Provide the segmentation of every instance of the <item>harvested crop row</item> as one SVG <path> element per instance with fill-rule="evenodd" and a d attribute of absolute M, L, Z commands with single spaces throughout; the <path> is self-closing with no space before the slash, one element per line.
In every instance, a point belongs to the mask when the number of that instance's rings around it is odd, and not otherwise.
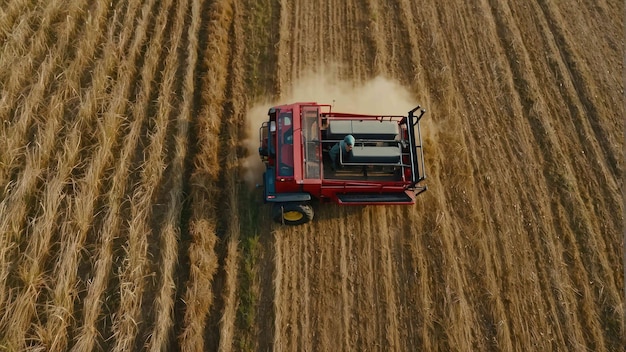
<path fill-rule="evenodd" d="M 94 154 L 89 157 L 89 165 L 85 169 L 84 176 L 80 179 L 72 181 L 76 188 L 76 194 L 69 200 L 68 215 L 61 225 L 59 241 L 62 245 L 53 264 L 54 269 L 53 276 L 55 282 L 49 287 L 50 303 L 46 308 L 45 326 L 41 327 L 42 344 L 50 350 L 67 350 L 69 332 L 78 294 L 78 271 L 81 251 L 84 247 L 86 238 L 92 229 L 96 204 L 101 191 L 103 174 L 106 167 L 111 160 L 111 144 L 115 139 L 114 134 L 100 134 Z M 86 142 L 79 137 L 84 136 L 88 128 L 93 128 L 94 120 L 98 115 L 99 102 L 108 86 L 108 80 L 96 79 L 90 81 L 91 86 L 87 89 L 75 113 L 79 122 L 69 136 L 69 140 L 79 140 L 78 144 Z M 110 24 L 107 31 L 94 31 L 80 42 L 79 52 L 83 52 L 89 58 L 103 37 L 112 40 L 114 27 Z M 116 21 L 116 16 L 109 17 L 110 13 L 106 11 L 109 5 L 109 1 L 100 1 L 96 6 L 93 19 L 95 28 L 105 27 L 105 20 Z M 73 84 L 79 84 L 80 71 L 87 65 L 88 58 L 78 57 L 70 65 L 69 72 L 74 72 L 75 76 L 68 73 L 65 77 L 77 77 Z M 112 68 L 113 57 L 109 56 L 108 60 L 99 61 L 93 69 L 93 77 L 100 77 L 109 73 Z"/>
<path fill-rule="evenodd" d="M 171 43 L 172 47 L 179 50 L 170 50 L 170 55 L 167 60 L 175 60 L 180 50 L 186 50 L 188 56 L 186 62 L 180 64 L 185 64 L 184 76 L 182 80 L 182 100 L 179 112 L 176 116 L 174 155 L 171 162 L 172 185 L 168 193 L 168 208 L 158 241 L 160 246 L 159 275 L 159 288 L 154 304 L 156 314 L 154 327 L 148 343 L 149 348 L 153 351 L 161 351 L 168 348 L 174 323 L 175 273 L 175 268 L 178 261 L 178 242 L 180 238 L 180 230 L 179 226 L 182 208 L 183 177 L 188 148 L 189 125 L 192 118 L 198 46 L 198 36 L 201 20 L 200 16 L 201 2 L 195 1 L 185 7 L 186 3 L 179 4 L 176 11 L 175 28 Z M 182 47 L 179 39 L 183 34 L 184 18 L 187 14 L 192 18 L 187 30 L 187 48 Z M 174 78 L 166 75 L 166 80 Z M 174 70 L 170 70 L 170 75 L 174 74 Z"/>
<path fill-rule="evenodd" d="M 237 328 L 237 311 L 241 306 L 239 289 L 240 265 L 241 220 L 239 214 L 239 192 L 240 178 L 239 174 L 240 126 L 244 124 L 245 115 L 244 106 L 246 99 L 247 88 L 244 82 L 244 74 L 246 42 L 243 33 L 243 27 L 237 24 L 244 22 L 245 8 L 237 2 L 233 2 L 233 26 L 230 33 L 230 50 L 232 57 L 228 67 L 229 74 L 226 89 L 226 93 L 229 99 L 222 115 L 223 125 L 221 132 L 224 147 L 221 151 L 222 181 L 224 188 L 220 195 L 225 201 L 219 212 L 222 226 L 224 230 L 225 249 L 224 266 L 224 280 L 220 299 L 222 303 L 219 322 L 219 343 L 217 347 L 219 351 L 231 351 L 235 346 L 235 338 L 239 336 Z"/>
<path fill-rule="evenodd" d="M 0 306 L 5 307 L 10 305 L 3 302 L 8 298 L 4 296 L 6 282 L 9 277 L 10 263 L 17 260 L 16 253 L 18 245 L 27 239 L 26 233 L 32 232 L 34 224 L 32 218 L 36 218 L 38 213 L 29 200 L 38 195 L 41 187 L 41 178 L 54 177 L 47 174 L 49 159 L 53 157 L 56 146 L 57 138 L 64 116 L 64 102 L 63 98 L 65 86 L 50 97 L 49 105 L 44 105 L 39 101 L 32 101 L 33 111 L 24 111 L 20 116 L 21 123 L 16 124 L 20 127 L 6 129 L 7 124 L 3 124 L 1 140 L 7 144 L 2 146 L 6 152 L 1 155 L 7 159 L 0 160 L 5 167 L 0 175 L 3 188 L 5 194 L 0 206 L 4 215 L 0 221 L 0 252 L 0 257 L 3 261 L 0 271 Z M 25 148 L 21 146 L 26 133 L 26 122 L 31 120 L 31 114 L 40 118 L 47 117 L 46 122 L 36 122 L 35 127 L 38 131 L 34 137 L 33 145 Z M 42 76 L 50 78 L 55 69 L 55 59 L 45 61 L 42 67 Z M 47 81 L 39 81 L 34 89 L 37 93 L 30 97 L 37 100 L 43 99 L 43 93 L 48 87 Z M 36 260 L 48 246 L 40 243 L 34 246 L 39 254 L 31 253 L 30 260 Z M 67 38 L 75 30 L 76 22 L 69 22 L 62 31 Z M 23 169 L 17 170 L 13 163 L 20 158 L 25 164 Z M 56 49 L 62 51 L 69 44 L 69 40 L 59 43 Z M 36 241 L 48 241 L 49 237 L 40 238 L 35 237 Z M 43 208 L 46 217 L 54 216 L 55 212 L 51 214 Z M 59 175 L 67 174 L 68 170 L 62 170 Z M 25 312 L 19 315 L 24 318 L 29 315 Z M 61 156 L 57 157 L 57 162 L 64 157 L 61 151 Z M 65 168 L 74 166 L 73 165 L 58 165 Z M 10 174 L 15 179 L 9 180 Z M 52 234 L 46 232 L 46 237 Z M 31 221 L 26 220 L 31 216 Z M 54 221 L 50 218 L 46 221 Z"/>
<path fill-rule="evenodd" d="M 73 349 L 78 351 L 92 350 L 106 331 L 100 331 L 97 327 L 103 307 L 104 300 L 103 295 L 108 288 L 112 265 L 113 240 L 119 232 L 122 224 L 121 212 L 122 202 L 126 195 L 129 170 L 134 152 L 140 137 L 142 121 L 130 121 L 127 134 L 123 138 L 121 150 L 114 169 L 107 198 L 108 209 L 103 213 L 103 223 L 101 228 L 95 230 L 98 245 L 93 270 L 82 307 L 82 325 L 76 326 L 75 343 Z M 109 38 L 109 42 L 112 46 L 110 51 L 105 51 L 105 64 L 108 59 L 125 58 L 118 65 L 118 79 L 111 88 L 113 96 L 109 106 L 103 114 L 103 122 L 100 129 L 101 143 L 101 156 L 100 161 L 105 162 L 111 155 L 112 149 L 117 141 L 118 134 L 124 120 L 119 117 L 126 115 L 128 98 L 137 73 L 135 61 L 140 54 L 140 50 L 144 42 L 154 2 L 145 2 L 139 11 L 140 1 L 132 2 L 124 20 L 128 24 L 122 27 L 129 32 L 118 35 L 122 42 L 116 43 L 113 38 Z M 119 50 L 124 47 L 125 39 L 131 42 L 128 54 L 119 56 Z M 136 19 L 136 9 L 141 13 L 138 27 L 130 26 Z M 107 76 L 93 78 L 102 79 Z M 133 32 L 137 36 L 130 36 Z"/>
<path fill-rule="evenodd" d="M 203 351 L 205 344 L 205 331 L 207 318 L 213 303 L 212 284 L 218 265 L 215 249 L 217 241 L 217 218 L 216 213 L 220 191 L 219 178 L 222 167 L 219 161 L 221 124 L 220 118 L 222 114 L 225 95 L 227 69 L 230 56 L 228 30 L 232 21 L 231 1 L 215 1 L 207 8 L 203 8 L 203 20 L 209 24 L 207 30 L 210 35 L 202 45 L 204 57 L 201 66 L 206 70 L 202 77 L 201 91 L 203 108 L 198 114 L 195 128 L 197 137 L 194 161 L 194 170 L 190 178 L 192 211 L 189 224 L 189 234 L 191 238 L 188 250 L 190 270 L 182 301 L 186 302 L 179 342 L 182 350 Z"/>
<path fill-rule="evenodd" d="M 143 124 L 146 119 L 153 121 L 154 131 L 142 131 L 142 138 L 149 137 L 149 144 L 144 148 L 143 157 L 139 162 L 138 179 L 134 185 L 130 197 L 130 219 L 128 225 L 128 238 L 123 250 L 125 255 L 119 272 L 120 288 L 120 299 L 118 311 L 113 322 L 112 330 L 115 341 L 114 351 L 126 351 L 134 348 L 141 325 L 141 306 L 147 281 L 147 277 L 150 273 L 150 263 L 148 257 L 148 237 L 151 231 L 149 222 L 151 216 L 152 198 L 157 186 L 160 182 L 165 167 L 162 155 L 171 109 L 171 88 L 174 78 L 171 72 L 177 69 L 167 59 L 161 81 L 157 77 L 157 69 L 160 63 L 163 50 L 162 42 L 165 37 L 172 1 L 163 1 L 156 10 L 158 15 L 155 21 L 155 31 L 149 39 L 149 44 L 142 69 L 140 95 L 133 108 L 132 119 L 133 123 Z M 154 88 L 158 88 L 157 108 L 152 107 L 151 99 Z M 177 56 L 176 47 L 169 51 Z M 159 82 L 160 86 L 155 87 L 155 82 Z M 172 34 L 177 35 L 176 30 Z"/>
<path fill-rule="evenodd" d="M 29 129 L 37 125 L 42 118 L 41 111 L 46 91 L 50 86 L 54 79 L 61 71 L 60 63 L 67 57 L 68 48 L 79 24 L 82 22 L 82 13 L 78 3 L 67 8 L 64 1 L 50 1 L 42 13 L 35 12 L 38 22 L 38 30 L 33 34 L 28 29 L 24 29 L 24 37 L 10 43 L 17 43 L 22 50 L 8 51 L 9 45 L 3 46 L 4 51 L 0 55 L 0 76 L 4 82 L 0 99 L 0 121 L 8 121 L 8 124 L 3 123 L 0 130 L 0 145 L 6 152 L 0 154 L 0 164 L 7 165 L 0 170 L 0 184 L 3 189 L 9 181 L 9 175 L 22 165 L 24 161 L 23 148 L 27 143 Z M 51 37 L 54 33 L 57 37 L 57 43 L 53 42 Z M 62 19 L 58 32 L 55 28 Z M 45 55 L 51 46 L 50 55 Z M 30 82 L 25 79 L 30 78 Z"/>
<path fill-rule="evenodd" d="M 14 27 L 21 17 L 19 16 L 32 10 L 35 6 L 35 2 L 27 0 L 17 0 L 15 1 L 11 1 L 7 3 L 3 3 L 0 7 L 0 42 L 5 42 L 7 37 L 13 32 Z"/>

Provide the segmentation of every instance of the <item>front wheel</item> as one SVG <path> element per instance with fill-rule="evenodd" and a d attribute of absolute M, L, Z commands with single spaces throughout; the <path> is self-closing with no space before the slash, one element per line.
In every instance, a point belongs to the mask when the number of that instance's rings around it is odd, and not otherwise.
<path fill-rule="evenodd" d="M 282 224 L 289 225 L 298 225 L 306 223 L 313 219 L 313 210 L 311 206 L 307 204 L 290 202 L 288 203 L 275 203 L 273 206 L 273 216 L 274 221 Z"/>

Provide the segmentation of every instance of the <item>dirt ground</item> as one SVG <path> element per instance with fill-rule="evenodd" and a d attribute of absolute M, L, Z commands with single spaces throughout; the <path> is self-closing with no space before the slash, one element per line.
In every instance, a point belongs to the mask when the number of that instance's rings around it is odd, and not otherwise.
<path fill-rule="evenodd" d="M 0 350 L 310 351 L 621 351 L 626 344 L 624 245 L 624 3 L 616 0 L 576 1 L 521 1 L 295 0 L 151 0 L 45 1 L 0 0 L 0 345 Z M 334 104 L 336 111 L 403 114 L 418 104 L 428 110 L 422 122 L 428 191 L 418 197 L 415 206 L 315 206 L 315 221 L 295 228 L 274 224 L 255 184 L 260 175 L 256 135 L 270 105 L 297 100 Z"/>

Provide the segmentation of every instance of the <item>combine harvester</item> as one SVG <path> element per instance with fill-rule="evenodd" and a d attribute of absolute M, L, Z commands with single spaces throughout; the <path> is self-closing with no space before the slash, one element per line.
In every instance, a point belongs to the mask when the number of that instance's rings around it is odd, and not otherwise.
<path fill-rule="evenodd" d="M 423 148 L 419 123 L 426 110 L 420 110 L 419 115 L 414 115 L 420 106 L 408 112 L 407 116 L 370 115 L 333 112 L 330 105 L 309 102 L 276 106 L 269 109 L 269 119 L 260 126 L 260 142 L 259 153 L 266 169 L 263 175 L 264 201 L 272 204 L 272 218 L 277 222 L 289 225 L 297 225 L 311 221 L 314 215 L 311 201 L 334 202 L 340 205 L 412 205 L 415 201 L 415 196 L 425 191 L 426 187 L 418 184 L 425 179 Z M 340 152 L 334 163 L 328 152 L 338 143 L 344 148 L 344 139 L 353 143 L 351 152 Z"/>

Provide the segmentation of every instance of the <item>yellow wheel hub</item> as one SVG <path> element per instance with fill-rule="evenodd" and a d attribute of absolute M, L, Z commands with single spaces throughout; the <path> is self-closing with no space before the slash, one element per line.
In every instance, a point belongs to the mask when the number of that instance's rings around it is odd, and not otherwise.
<path fill-rule="evenodd" d="M 285 220 L 290 221 L 297 221 L 303 218 L 303 214 L 297 211 L 286 211 L 288 212 L 284 212 L 283 216 Z"/>

